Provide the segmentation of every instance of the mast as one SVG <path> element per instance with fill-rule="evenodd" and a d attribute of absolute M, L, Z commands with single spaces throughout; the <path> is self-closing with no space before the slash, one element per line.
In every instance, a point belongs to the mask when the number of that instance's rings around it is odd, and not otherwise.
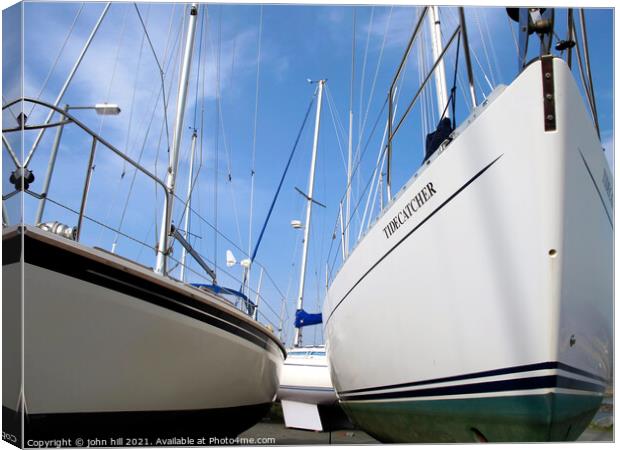
<path fill-rule="evenodd" d="M 351 69 L 350 91 L 349 102 L 349 119 L 348 142 L 347 184 L 346 189 L 346 219 L 343 221 L 347 227 L 343 229 L 343 261 L 349 253 L 349 226 L 351 218 L 350 213 L 351 180 L 352 176 L 352 142 L 353 138 L 352 134 L 353 124 L 353 89 L 355 70 L 355 45 L 356 13 L 355 7 L 353 10 L 353 29 L 352 46 Z"/>
<path fill-rule="evenodd" d="M 306 213 L 306 217 L 304 225 L 304 236 L 301 265 L 299 287 L 299 291 L 296 310 L 301 310 L 303 307 L 303 300 L 308 250 L 310 234 L 310 227 L 313 199 L 313 195 L 316 161 L 320 123 L 320 119 L 322 100 L 322 96 L 325 80 L 318 80 L 319 85 L 313 144 L 308 190 L 306 194 L 307 202 Z M 295 328 L 294 346 L 297 347 L 302 343 L 302 335 L 301 328 Z"/>
<path fill-rule="evenodd" d="M 198 14 L 198 4 L 192 3 L 189 9 L 189 17 L 186 34 L 186 38 L 181 69 L 179 79 L 179 83 L 176 113 L 176 119 L 172 145 L 169 155 L 169 162 L 167 174 L 165 182 L 166 186 L 166 200 L 163 212 L 158 245 L 155 272 L 164 275 L 166 272 L 166 264 L 168 249 L 168 240 L 171 230 L 171 222 L 176 178 L 178 166 L 178 155 L 182 136 L 184 115 L 187 96 L 189 77 L 195 37 L 195 31 Z"/>
<path fill-rule="evenodd" d="M 438 111 L 440 116 L 445 109 L 445 117 L 450 117 L 449 110 L 445 108 L 448 102 L 445 69 L 443 58 L 442 57 L 436 68 L 434 76 L 435 82 Z M 432 6 L 428 8 L 430 13 L 429 20 L 429 28 L 431 37 L 433 60 L 436 61 L 440 59 L 443 49 L 441 38 L 441 29 L 438 6 Z"/>
<path fill-rule="evenodd" d="M 190 217 L 191 207 L 191 198 L 193 182 L 193 169 L 197 136 L 195 128 L 192 133 L 191 150 L 187 192 L 185 209 L 184 214 L 184 223 L 185 239 L 189 242 Z M 180 269 L 180 277 L 181 281 L 185 281 L 185 266 L 187 254 L 187 250 L 183 247 L 181 256 Z"/>

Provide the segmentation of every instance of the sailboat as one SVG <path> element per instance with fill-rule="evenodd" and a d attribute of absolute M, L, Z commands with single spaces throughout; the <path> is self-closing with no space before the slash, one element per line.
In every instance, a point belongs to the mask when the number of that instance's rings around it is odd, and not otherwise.
<path fill-rule="evenodd" d="M 474 108 L 469 117 L 456 128 L 445 122 L 427 140 L 425 162 L 393 198 L 390 191 L 391 141 L 402 120 L 394 128 L 391 102 L 387 151 L 389 203 L 343 263 L 329 287 L 323 313 L 332 380 L 343 407 L 353 422 L 382 442 L 562 441 L 578 439 L 596 412 L 612 377 L 612 278 L 613 218 L 612 177 L 596 128 L 585 107 L 568 63 L 549 52 L 553 35 L 553 10 L 533 8 L 514 11 L 520 32 L 519 74 L 510 85 L 497 87 L 480 105 L 476 101 L 463 8 L 458 26 L 445 48 L 460 34 Z M 541 54 L 529 62 L 526 58 L 528 38 L 540 36 Z M 427 14 L 437 15 L 436 7 L 422 8 L 408 51 Z M 575 35 L 571 23 L 565 49 L 574 46 Z M 445 51 L 439 47 L 434 53 L 436 70 Z"/>
<path fill-rule="evenodd" d="M 319 405 L 334 406 L 338 400 L 331 382 L 325 346 L 303 346 L 303 330 L 305 326 L 318 325 L 322 322 L 321 314 L 309 314 L 304 309 L 305 280 L 310 239 L 312 208 L 316 201 L 313 197 L 323 92 L 327 80 L 318 80 L 317 104 L 315 119 L 314 136 L 307 193 L 302 193 L 306 199 L 306 216 L 303 226 L 304 232 L 299 281 L 299 288 L 296 306 L 295 332 L 293 348 L 289 349 L 283 365 L 280 385 L 277 396 L 281 403 L 286 427 L 320 431 L 329 426 L 329 417 L 319 409 Z M 298 221 L 292 221 L 294 228 L 301 228 L 302 224 Z"/>
<path fill-rule="evenodd" d="M 199 5 L 194 3 L 185 7 L 186 36 L 180 70 L 176 120 L 166 179 L 162 180 L 119 150 L 64 109 L 39 99 L 21 98 L 4 103 L 3 111 L 20 104 L 38 104 L 61 117 L 57 123 L 30 124 L 25 119 L 2 134 L 38 131 L 56 126 L 75 127 L 91 140 L 91 153 L 76 227 L 54 222 L 9 224 L 8 215 L 3 213 L 3 320 L 4 332 L 3 435 L 18 447 L 44 441 L 63 446 L 87 446 L 87 439 L 97 439 L 97 445 L 108 446 L 175 445 L 197 444 L 207 436 L 234 436 L 258 422 L 269 409 L 276 395 L 285 349 L 273 332 L 220 295 L 215 288 L 205 289 L 170 277 L 168 263 L 173 236 L 213 278 L 213 285 L 218 287 L 214 273 L 173 226 L 171 220 L 183 120 Z M 80 240 L 95 149 L 99 152 L 110 152 L 151 180 L 164 192 L 164 210 L 154 269 L 105 250 L 84 245 Z M 3 204 L 9 197 L 30 195 L 42 200 L 46 197 L 34 191 L 34 175 L 28 168 L 32 152 L 23 161 L 11 148 L 8 139 L 2 140 L 10 157 L 3 160 L 15 190 L 3 197 Z"/>

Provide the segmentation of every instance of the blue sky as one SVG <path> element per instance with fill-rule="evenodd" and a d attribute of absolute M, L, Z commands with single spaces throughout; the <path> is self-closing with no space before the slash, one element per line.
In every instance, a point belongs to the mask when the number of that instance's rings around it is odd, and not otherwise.
<path fill-rule="evenodd" d="M 324 291 L 326 263 L 339 265 L 339 232 L 331 241 L 345 184 L 344 155 L 346 148 L 354 10 L 355 14 L 354 145 L 364 155 L 353 188 L 353 205 L 361 205 L 351 224 L 355 242 L 366 198 L 363 192 L 375 165 L 386 117 L 381 111 L 390 82 L 420 10 L 414 6 L 208 5 L 200 14 L 179 168 L 178 195 L 184 199 L 188 175 L 190 126 L 199 129 L 200 169 L 193 207 L 203 220 L 192 214 L 193 244 L 213 264 L 217 262 L 220 283 L 238 289 L 241 267 L 225 268 L 225 250 L 232 249 L 239 261 L 256 239 L 314 89 L 306 80 L 328 78 L 328 95 L 324 97 L 315 197 L 328 208 L 314 208 L 306 291 L 306 309 L 318 312 Z M 120 104 L 122 114 L 102 119 L 92 111 L 75 111 L 75 116 L 152 171 L 163 177 L 167 155 L 165 117 L 172 134 L 183 14 L 183 4 L 137 4 L 162 67 L 169 108 L 165 116 L 161 101 L 159 70 L 132 3 L 113 3 L 61 103 L 82 106 L 105 102 Z M 53 102 L 103 7 L 103 3 L 37 2 L 24 5 L 25 95 Z M 286 298 L 287 318 L 294 314 L 302 231 L 290 228 L 291 219 L 304 219 L 304 200 L 293 187 L 306 191 L 314 118 L 314 109 L 301 136 L 299 146 L 257 258 L 267 269 L 261 292 L 269 306 L 263 309 L 265 322 L 277 323 L 283 293 Z M 161 211 L 161 191 L 156 199 L 153 183 L 138 175 L 128 200 L 133 171 L 108 152 L 98 151 L 86 215 L 116 228 L 128 203 L 121 231 L 153 246 Z M 466 8 L 479 98 L 488 95 L 495 86 L 512 81 L 517 70 L 515 42 L 503 7 Z M 609 160 L 613 162 L 613 15 L 611 9 L 589 9 L 586 16 L 602 142 Z M 90 145 L 83 133 L 66 128 L 49 196 L 78 209 Z M 395 146 L 394 192 L 415 172 L 422 158 L 426 122 L 437 120 L 417 107 Z M 19 95 L 12 87 L 20 84 L 6 61 L 15 60 L 16 11 L 3 11 L 3 97 L 7 101 Z M 428 37 L 422 37 L 408 63 L 402 89 L 402 109 L 412 95 L 422 70 L 424 47 L 428 57 Z M 154 251 L 124 237 L 119 237 L 117 252 L 150 266 L 154 264 Z M 31 164 L 36 177 L 32 189 L 40 191 L 54 132 L 47 132 Z M 110 249 L 117 235 L 87 220 L 83 235 L 85 243 Z M 461 61 L 457 99 L 457 122 L 465 118 L 469 108 L 462 88 L 465 77 Z M 49 204 L 45 219 L 75 224 L 75 214 Z M 445 41 L 455 26 L 456 8 L 441 8 Z M 306 343 L 322 340 L 319 326 L 306 330 Z M 565 11 L 558 10 L 556 33 L 565 36 Z M 30 124 L 43 119 L 47 111 L 37 106 L 29 117 Z M 445 66 L 451 84 L 455 51 L 448 52 Z M 37 202 L 26 199 L 26 221 L 32 221 Z M 4 152 L 3 192 L 9 191 L 6 151 Z M 250 207 L 253 148 L 255 152 L 254 201 Z M 174 218 L 179 225 L 183 205 L 176 201 Z M 250 282 L 256 290 L 260 270 L 255 266 Z M 432 88 L 420 103 L 433 105 Z M 220 236 L 217 240 L 211 226 L 216 226 L 232 243 Z M 337 135 L 333 122 L 341 121 L 343 133 Z M 292 333 L 289 319 L 285 335 L 290 343 Z M 3 113 L 4 124 L 13 120 L 9 113 Z M 35 135 L 26 135 L 27 150 Z"/>

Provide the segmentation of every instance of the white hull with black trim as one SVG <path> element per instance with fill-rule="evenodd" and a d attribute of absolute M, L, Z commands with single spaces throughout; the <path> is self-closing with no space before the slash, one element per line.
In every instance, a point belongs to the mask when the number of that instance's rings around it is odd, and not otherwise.
<path fill-rule="evenodd" d="M 362 428 L 382 441 L 399 442 L 533 441 L 576 439 L 590 422 L 612 377 L 612 270 L 613 222 L 612 176 L 594 128 L 567 65 L 559 59 L 544 58 L 532 62 L 510 86 L 498 88 L 455 133 L 454 141 L 438 150 L 400 191 L 346 260 L 330 286 L 323 313 L 332 380 L 345 411 Z M 542 89 L 545 78 L 555 93 L 549 98 Z M 544 113 L 543 104 L 551 97 L 553 113 Z M 555 125 L 546 131 L 545 122 L 552 119 Z"/>
<path fill-rule="evenodd" d="M 283 366 L 280 385 L 278 391 L 278 399 L 296 401 L 313 404 L 333 404 L 337 402 L 337 397 L 331 381 L 327 358 L 324 345 L 317 347 L 307 347 L 295 348 L 288 350 Z"/>
<path fill-rule="evenodd" d="M 340 409 L 336 406 L 338 399 L 331 380 L 325 346 L 308 346 L 289 349 L 283 365 L 280 384 L 277 397 L 281 402 L 286 427 L 316 430 L 319 431 L 330 428 L 337 423 L 342 423 L 343 415 Z"/>
<path fill-rule="evenodd" d="M 156 445 L 156 438 L 220 435 L 235 435 L 254 424 L 267 412 L 275 398 L 285 351 L 275 336 L 267 329 L 214 295 L 155 274 L 149 269 L 101 250 L 93 249 L 36 228 L 23 226 L 5 229 L 3 235 L 3 300 L 5 337 L 20 339 L 19 323 L 23 323 L 23 405 L 25 412 L 25 428 L 27 439 L 133 437 L 148 439 L 140 445 Z M 16 377 L 4 377 L 3 415 L 6 431 L 13 420 L 17 432 L 20 426 L 19 370 L 5 373 Z M 19 367 L 19 354 L 4 354 L 4 363 Z M 21 305 L 20 272 L 23 268 L 23 311 Z M 23 321 L 12 321 L 23 313 Z"/>

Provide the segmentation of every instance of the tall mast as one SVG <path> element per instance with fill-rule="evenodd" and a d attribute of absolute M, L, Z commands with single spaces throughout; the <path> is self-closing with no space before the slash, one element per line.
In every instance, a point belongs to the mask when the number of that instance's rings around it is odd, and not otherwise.
<path fill-rule="evenodd" d="M 191 198 L 193 183 L 193 169 L 197 136 L 196 130 L 194 129 L 191 139 L 191 149 L 187 192 L 185 209 L 184 214 L 184 223 L 185 239 L 189 242 L 190 217 L 191 209 Z M 181 281 L 185 281 L 185 274 L 186 270 L 185 266 L 187 254 L 187 249 L 183 247 L 181 256 L 180 271 L 180 277 Z"/>
<path fill-rule="evenodd" d="M 314 136 L 309 179 L 308 190 L 306 194 L 307 198 L 306 218 L 304 225 L 304 236 L 301 265 L 299 287 L 299 293 L 297 301 L 297 310 L 303 309 L 303 300 L 308 250 L 310 234 L 310 227 L 312 207 L 316 160 L 320 125 L 320 119 L 322 100 L 322 94 L 325 80 L 319 80 L 318 98 L 315 122 Z M 302 337 L 301 328 L 296 328 L 295 332 L 294 343 L 295 347 L 301 345 Z"/>
<path fill-rule="evenodd" d="M 182 136 L 184 115 L 187 96 L 188 86 L 195 35 L 196 24 L 198 15 L 198 4 L 192 3 L 189 9 L 189 17 L 186 34 L 186 38 L 181 69 L 179 79 L 175 126 L 174 130 L 172 146 L 169 153 L 169 164 L 165 183 L 167 198 L 164 207 L 160 230 L 160 234 L 157 251 L 157 258 L 155 271 L 160 274 L 166 274 L 166 264 L 168 248 L 168 240 L 171 229 L 171 222 L 176 178 L 178 167 L 178 155 Z"/>
<path fill-rule="evenodd" d="M 431 6 L 429 9 L 429 28 L 431 37 L 433 61 L 437 61 L 443 51 L 443 47 L 441 39 L 441 29 L 438 6 Z M 448 100 L 446 82 L 445 67 L 443 57 L 437 66 L 434 74 L 438 111 L 440 115 L 446 109 L 445 117 L 449 117 L 449 111 L 446 107 Z"/>
<path fill-rule="evenodd" d="M 352 134 L 353 124 L 353 89 L 355 70 L 355 53 L 356 11 L 354 6 L 353 11 L 353 27 L 351 67 L 350 93 L 349 102 L 349 119 L 348 142 L 348 154 L 347 175 L 346 198 L 346 217 L 343 221 L 345 225 L 343 229 L 343 260 L 348 255 L 349 249 L 349 226 L 351 218 L 350 213 L 351 180 L 352 176 L 352 142 L 353 138 Z"/>

